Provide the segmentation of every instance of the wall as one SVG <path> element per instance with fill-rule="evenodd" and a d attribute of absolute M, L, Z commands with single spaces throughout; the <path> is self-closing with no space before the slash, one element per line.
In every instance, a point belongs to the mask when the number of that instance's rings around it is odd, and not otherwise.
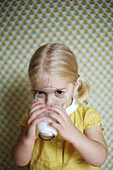
<path fill-rule="evenodd" d="M 0 30 L 1 34 L 0 39 L 0 65 L 1 69 L 0 78 L 0 119 L 1 121 L 0 126 L 0 162 L 1 160 L 0 170 L 13 170 L 26 169 L 15 166 L 10 157 L 10 151 L 19 133 L 20 128 L 18 123 L 21 119 L 23 114 L 28 111 L 28 109 L 33 100 L 27 76 L 27 71 L 29 62 L 32 55 L 37 48 L 47 42 L 59 42 L 64 43 L 72 49 L 79 63 L 79 74 L 89 80 L 92 92 L 89 101 L 89 105 L 95 108 L 99 112 L 103 122 L 105 123 L 104 129 L 104 134 L 109 150 L 109 155 L 104 165 L 99 169 L 112 169 L 113 165 L 113 144 L 112 146 L 113 136 L 112 97 L 113 93 L 111 90 L 112 88 L 112 77 L 113 47 L 112 49 L 113 43 L 113 4 L 112 0 L 64 0 L 36 0 L 0 0 Z"/>

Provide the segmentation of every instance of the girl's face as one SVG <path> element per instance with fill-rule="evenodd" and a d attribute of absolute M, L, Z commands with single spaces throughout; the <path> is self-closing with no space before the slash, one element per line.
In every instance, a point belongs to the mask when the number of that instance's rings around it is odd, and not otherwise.
<path fill-rule="evenodd" d="M 72 95 L 74 91 L 74 86 L 73 84 L 66 81 L 67 80 L 61 77 L 56 76 L 46 75 L 45 78 L 41 79 L 37 81 L 35 81 L 32 83 L 32 87 L 34 92 L 34 94 L 36 94 L 37 99 L 41 102 L 39 103 L 44 103 L 50 106 L 52 105 L 50 104 L 57 104 L 66 108 L 72 103 Z"/>

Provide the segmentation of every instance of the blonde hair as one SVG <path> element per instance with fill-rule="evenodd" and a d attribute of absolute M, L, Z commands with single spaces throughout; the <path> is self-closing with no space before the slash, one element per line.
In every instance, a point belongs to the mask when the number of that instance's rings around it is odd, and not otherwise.
<path fill-rule="evenodd" d="M 84 78 L 80 77 L 78 79 L 78 66 L 77 61 L 73 53 L 68 47 L 63 44 L 59 43 L 54 43 L 52 44 L 46 44 L 38 48 L 34 54 L 33 55 L 30 62 L 28 72 L 31 83 L 35 80 L 42 78 L 44 75 L 45 74 L 50 74 L 60 76 L 66 78 L 67 81 L 74 84 L 77 82 L 78 86 L 77 90 L 78 94 L 77 93 L 76 99 L 81 102 L 86 102 L 89 94 L 89 85 L 87 81 Z"/>

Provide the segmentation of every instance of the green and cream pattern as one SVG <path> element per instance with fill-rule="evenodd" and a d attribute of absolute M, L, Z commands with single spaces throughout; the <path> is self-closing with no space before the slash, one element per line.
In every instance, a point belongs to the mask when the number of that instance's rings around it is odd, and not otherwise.
<path fill-rule="evenodd" d="M 15 142 L 20 130 L 18 122 L 21 120 L 23 114 L 28 111 L 29 107 L 33 101 L 33 98 L 30 89 L 30 85 L 27 76 L 28 65 L 31 57 L 34 52 L 39 46 L 49 42 L 59 42 L 64 43 L 71 48 L 77 58 L 79 65 L 79 74 L 89 80 L 92 92 L 89 101 L 89 105 L 95 108 L 99 112 L 103 122 L 105 123 L 104 130 L 104 135 L 108 145 L 109 153 L 108 157 L 104 165 L 99 169 L 104 170 L 112 170 L 113 166 L 113 103 L 112 97 L 113 95 L 112 87 L 113 59 L 113 0 L 0 0 L 0 170 L 13 170 L 26 169 L 26 167 L 22 168 L 17 167 L 12 161 L 10 155 L 11 148 Z"/>

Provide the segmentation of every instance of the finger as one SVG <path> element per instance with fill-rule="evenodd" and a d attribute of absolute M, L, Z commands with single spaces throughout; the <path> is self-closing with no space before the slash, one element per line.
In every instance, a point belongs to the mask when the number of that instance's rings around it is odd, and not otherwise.
<path fill-rule="evenodd" d="M 40 122 L 46 118 L 43 116 L 42 117 L 33 119 L 30 123 L 29 126 L 35 126 Z"/>
<path fill-rule="evenodd" d="M 29 115 L 33 113 L 35 111 L 39 109 L 45 108 L 45 104 L 35 104 L 31 109 L 30 107 L 29 114 Z"/>
<path fill-rule="evenodd" d="M 65 109 L 60 106 L 55 104 L 51 104 L 53 105 L 47 109 L 55 112 L 60 115 L 63 119 L 64 120 L 66 120 L 68 115 L 67 114 L 65 110 L 63 110 Z"/>
<path fill-rule="evenodd" d="M 39 118 L 38 116 L 43 113 L 47 111 L 47 108 L 43 108 L 41 109 L 42 108 L 38 109 L 33 112 L 31 113 L 33 114 L 29 114 L 27 118 L 27 123 L 30 124 L 34 119 Z"/>
<path fill-rule="evenodd" d="M 40 106 L 45 107 L 45 106 L 44 102 L 42 105 L 39 101 L 40 100 L 38 100 L 34 102 L 29 109 L 29 113 L 31 113 L 31 110 L 32 112 L 34 108 L 39 105 Z"/>
<path fill-rule="evenodd" d="M 39 117 L 41 118 L 37 118 L 31 121 L 29 125 L 27 125 L 27 126 L 29 133 L 29 134 L 33 134 L 34 130 L 36 135 L 37 135 L 37 124 L 45 119 L 45 117 Z"/>
<path fill-rule="evenodd" d="M 51 118 L 55 120 L 55 121 L 63 126 L 64 126 L 65 121 L 64 121 L 62 117 L 56 113 L 47 113 L 46 116 Z"/>
<path fill-rule="evenodd" d="M 33 107 L 38 104 L 39 104 L 39 100 L 35 101 L 31 106 L 30 109 L 32 109 L 32 107 Z"/>
<path fill-rule="evenodd" d="M 60 132 L 61 128 L 60 124 L 54 122 L 50 122 L 48 125 L 53 127 L 54 128 L 59 132 Z"/>

